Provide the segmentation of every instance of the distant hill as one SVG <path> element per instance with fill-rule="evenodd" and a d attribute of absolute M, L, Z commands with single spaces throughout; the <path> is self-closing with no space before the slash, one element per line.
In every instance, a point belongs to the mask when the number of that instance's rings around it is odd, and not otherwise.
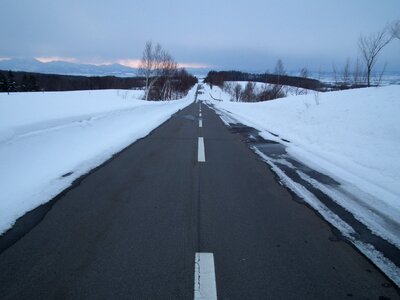
<path fill-rule="evenodd" d="M 0 70 L 5 70 L 31 72 L 49 74 L 75 75 L 90 76 L 106 76 L 129 77 L 133 77 L 137 75 L 137 69 L 124 66 L 119 64 L 103 65 L 98 66 L 96 65 L 72 63 L 69 62 L 59 61 L 44 63 L 32 58 L 26 59 L 12 59 L 0 61 Z"/>

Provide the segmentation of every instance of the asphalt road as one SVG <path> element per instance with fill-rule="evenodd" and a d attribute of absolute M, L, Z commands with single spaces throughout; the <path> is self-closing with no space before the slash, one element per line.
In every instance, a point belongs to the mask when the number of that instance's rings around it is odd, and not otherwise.
<path fill-rule="evenodd" d="M 71 189 L 58 199 L 40 223 L 14 244 L 0 254 L 0 299 L 193 299 L 195 284 L 195 253 L 213 253 L 218 299 L 399 299 L 399 294 L 384 275 L 350 245 L 341 239 L 328 224 L 306 206 L 293 200 L 289 192 L 277 182 L 270 170 L 241 140 L 241 135 L 230 133 L 212 109 L 202 106 L 202 128 L 199 127 L 199 103 L 190 105 L 151 133 L 148 137 L 138 141 L 81 180 Z M 199 162 L 198 136 L 204 138 L 204 162 Z"/>

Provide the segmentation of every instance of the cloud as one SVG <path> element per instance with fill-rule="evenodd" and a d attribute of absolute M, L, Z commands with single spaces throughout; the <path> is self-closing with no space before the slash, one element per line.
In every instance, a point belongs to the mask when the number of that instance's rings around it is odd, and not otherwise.
<path fill-rule="evenodd" d="M 117 63 L 122 65 L 125 66 L 133 68 L 138 68 L 140 65 L 140 59 L 119 59 L 115 61 L 112 63 Z M 200 63 L 192 63 L 188 62 L 190 63 L 178 63 L 178 67 L 183 68 L 208 68 L 212 66 L 206 64 Z M 110 64 L 110 61 L 109 63 L 106 64 Z"/>
<path fill-rule="evenodd" d="M 56 61 L 60 61 L 73 63 L 77 63 L 78 61 L 78 59 L 69 57 L 52 56 L 50 57 L 35 57 L 35 59 L 43 63 L 53 62 Z"/>

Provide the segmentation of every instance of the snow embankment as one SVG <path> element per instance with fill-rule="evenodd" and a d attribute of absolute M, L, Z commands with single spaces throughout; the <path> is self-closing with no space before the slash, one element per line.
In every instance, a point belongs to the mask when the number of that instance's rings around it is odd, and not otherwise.
<path fill-rule="evenodd" d="M 238 84 L 241 88 L 242 93 L 245 89 L 248 81 L 225 81 L 223 89 L 219 87 L 214 85 L 211 89 L 209 85 L 203 84 L 203 91 L 205 96 L 199 99 L 210 99 L 218 101 L 234 101 L 235 96 L 234 87 Z M 282 92 L 287 96 L 306 95 L 315 92 L 312 90 L 284 85 L 282 87 Z M 253 92 L 256 94 L 260 94 L 262 91 L 271 89 L 275 84 L 269 84 L 258 82 L 251 82 L 254 84 L 254 88 Z"/>
<path fill-rule="evenodd" d="M 259 129 L 266 139 L 275 139 L 269 132 L 276 134 L 281 138 L 291 141 L 285 144 L 288 152 L 313 168 L 356 187 L 371 196 L 367 204 L 390 212 L 392 218 L 400 218 L 400 108 L 400 86 L 387 86 L 378 88 L 370 88 L 324 93 L 313 93 L 306 95 L 289 97 L 266 102 L 254 103 L 213 102 L 218 108 L 228 111 L 234 117 L 244 124 Z M 227 97 L 222 94 L 221 98 Z"/>
<path fill-rule="evenodd" d="M 314 91 L 312 90 L 306 89 L 292 86 L 284 85 L 282 85 L 282 90 L 285 94 L 286 96 L 305 95 Z M 262 92 L 263 90 L 270 89 L 276 85 L 272 84 L 265 83 L 259 82 L 252 82 L 254 85 L 254 92 L 257 94 Z M 246 87 L 248 81 L 225 81 L 225 86 L 227 86 L 229 92 L 229 89 L 233 89 L 237 84 L 241 86 L 242 92 Z M 232 95 L 231 98 L 233 98 Z"/>
<path fill-rule="evenodd" d="M 113 155 L 138 139 L 143 137 L 169 118 L 172 114 L 190 104 L 194 100 L 195 86 L 184 99 L 165 102 L 155 102 L 138 100 L 141 95 L 141 91 L 126 91 L 116 90 L 94 91 L 27 93 L 0 94 L 0 189 L 1 193 L 0 204 L 0 234 L 9 229 L 20 216 L 51 199 L 71 184 L 74 180 L 105 161 Z"/>

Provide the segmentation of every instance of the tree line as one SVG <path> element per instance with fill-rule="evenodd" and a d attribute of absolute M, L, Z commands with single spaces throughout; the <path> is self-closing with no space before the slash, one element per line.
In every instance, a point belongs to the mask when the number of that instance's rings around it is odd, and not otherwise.
<path fill-rule="evenodd" d="M 10 71 L 6 72 L 0 71 L 0 92 L 8 92 L 6 93 L 21 91 L 21 92 L 34 91 L 38 91 L 39 89 L 36 78 L 33 74 L 23 74 L 23 77 L 18 76 L 14 76 L 14 73 Z"/>
<path fill-rule="evenodd" d="M 308 76 L 308 70 L 304 77 L 300 76 L 292 76 L 285 74 L 265 73 L 261 73 L 257 74 L 238 71 L 215 71 L 213 70 L 208 72 L 204 82 L 213 85 L 218 86 L 222 88 L 225 81 L 242 81 L 259 82 L 271 84 L 287 85 L 307 89 L 315 90 L 319 90 L 325 88 L 330 86 L 316 79 L 305 77 Z"/>
<path fill-rule="evenodd" d="M 95 76 L 90 77 L 84 76 L 63 75 L 51 74 L 45 74 L 28 72 L 0 71 L 0 92 L 10 93 L 15 92 L 57 91 L 91 90 L 112 89 L 141 89 L 145 88 L 145 78 L 140 76 L 136 77 Z M 198 80 L 184 70 L 177 70 L 176 75 L 170 82 L 176 95 L 184 95 Z"/>
<path fill-rule="evenodd" d="M 0 71 L 0 92 L 16 92 L 39 91 L 62 91 L 85 90 L 110 89 L 138 89 L 144 87 L 144 78 L 140 77 L 128 77 L 124 78 L 111 76 L 103 76 L 105 77 L 95 76 L 90 77 L 84 76 L 65 75 L 51 74 L 46 74 L 27 72 Z"/>
<path fill-rule="evenodd" d="M 283 63 L 279 58 L 276 65 L 273 73 L 267 73 L 255 74 L 237 71 L 210 71 L 204 81 L 212 87 L 214 85 L 219 87 L 232 96 L 232 101 L 254 102 L 271 100 L 279 98 L 286 97 L 290 85 L 295 94 L 303 94 L 306 90 L 323 91 L 331 88 L 330 85 L 315 79 L 309 78 L 308 71 L 306 68 L 301 69 L 300 76 L 288 76 L 284 68 Z M 233 81 L 246 81 L 247 83 L 244 87 L 239 83 L 234 84 Z M 261 87 L 257 88 L 256 83 L 262 83 Z"/>

